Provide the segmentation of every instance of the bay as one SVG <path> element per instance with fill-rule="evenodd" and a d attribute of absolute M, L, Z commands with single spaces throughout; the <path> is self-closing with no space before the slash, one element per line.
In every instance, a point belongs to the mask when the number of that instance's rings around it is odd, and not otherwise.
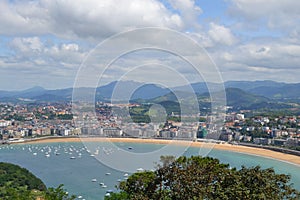
<path fill-rule="evenodd" d="M 66 143 L 51 143 L 29 144 L 21 144 L 0 146 L 0 161 L 17 164 L 29 170 L 38 177 L 49 187 L 56 187 L 60 184 L 64 184 L 64 188 L 70 193 L 87 200 L 104 199 L 107 190 L 112 190 L 116 191 L 115 185 L 121 180 L 125 180 L 124 172 L 118 171 L 106 166 L 96 159 L 97 155 L 105 153 L 109 154 L 110 149 L 105 149 L 105 143 L 95 142 L 87 148 L 83 143 Z M 273 167 L 277 173 L 282 173 L 291 175 L 293 184 L 296 189 L 300 190 L 300 166 L 276 160 L 258 156 L 222 150 L 212 149 L 207 156 L 217 158 L 224 163 L 229 163 L 231 167 L 239 168 L 243 165 L 249 167 L 259 165 L 263 168 Z M 118 148 L 139 153 L 152 152 L 164 146 L 159 144 L 129 143 L 115 143 L 116 149 Z M 188 156 L 199 154 L 199 148 L 191 147 L 186 150 L 184 154 Z M 101 187 L 102 183 L 108 187 Z M 126 165 L 126 163 L 120 163 L 120 165 Z M 154 168 L 154 164 L 148 168 Z"/>

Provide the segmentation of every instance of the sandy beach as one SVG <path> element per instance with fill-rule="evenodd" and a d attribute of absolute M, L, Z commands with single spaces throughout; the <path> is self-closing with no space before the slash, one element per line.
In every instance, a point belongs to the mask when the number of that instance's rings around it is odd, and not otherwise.
<path fill-rule="evenodd" d="M 300 156 L 292 155 L 265 149 L 261 148 L 257 148 L 238 145 L 226 144 L 222 144 L 208 143 L 200 142 L 178 141 L 171 140 L 155 139 L 129 138 L 99 138 L 95 137 L 87 138 L 77 138 L 48 138 L 35 140 L 31 141 L 27 141 L 26 143 L 40 143 L 63 142 L 117 142 L 140 143 L 145 143 L 162 144 L 183 145 L 195 147 L 199 147 L 199 148 L 203 147 L 211 149 L 214 148 L 214 149 L 230 151 L 249 154 L 270 158 L 279 160 L 290 163 L 295 164 L 300 166 Z"/>

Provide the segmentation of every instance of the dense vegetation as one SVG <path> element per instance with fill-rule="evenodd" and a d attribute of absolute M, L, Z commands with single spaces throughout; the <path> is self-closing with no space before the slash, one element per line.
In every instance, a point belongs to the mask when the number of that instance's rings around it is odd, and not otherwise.
<path fill-rule="evenodd" d="M 69 196 L 64 190 L 62 184 L 56 188 L 49 188 L 47 189 L 45 185 L 39 178 L 35 177 L 32 173 L 25 169 L 13 164 L 0 162 L 0 200 L 37 200 L 35 199 L 43 200 L 71 200 L 76 198 L 73 196 L 69 197 Z"/>
<path fill-rule="evenodd" d="M 12 187 L 17 187 L 24 186 L 26 185 L 29 190 L 33 190 L 34 189 L 43 191 L 46 190 L 46 186 L 44 184 L 40 179 L 36 177 L 30 172 L 27 169 L 19 167 L 19 166 L 7 163 L 0 162 L 0 187 L 2 187 L 6 184 L 10 185 Z"/>
<path fill-rule="evenodd" d="M 176 160 L 170 156 L 162 157 L 162 164 L 154 171 L 139 172 L 132 175 L 125 181 L 121 182 L 119 186 L 120 192 L 111 194 L 106 200 L 131 199 L 161 199 L 165 200 L 200 199 L 219 199 L 226 200 L 251 199 L 255 200 L 262 199 L 270 199 L 274 200 L 287 199 L 300 199 L 299 192 L 289 184 L 290 176 L 282 174 L 276 174 L 272 168 L 262 169 L 258 166 L 249 168 L 243 167 L 239 170 L 230 168 L 228 164 L 221 164 L 219 160 L 207 157 L 203 158 L 198 156 L 194 156 L 189 158 L 185 157 L 180 157 Z"/>
<path fill-rule="evenodd" d="M 153 115 L 155 116 L 156 114 L 161 117 L 165 115 L 163 114 L 167 114 L 167 119 L 171 120 L 171 113 L 175 113 L 179 115 L 180 115 L 180 106 L 178 102 L 168 101 L 163 101 L 158 103 L 158 105 L 160 105 L 164 108 L 166 113 L 151 113 L 150 110 L 151 106 L 153 106 L 153 104 L 143 104 L 139 106 L 133 107 L 130 108 L 129 112 L 132 119 L 135 123 L 148 123 L 152 122 L 150 116 Z M 181 119 L 177 117 L 173 117 L 174 120 L 177 121 Z M 153 109 L 152 112 L 155 112 Z"/>

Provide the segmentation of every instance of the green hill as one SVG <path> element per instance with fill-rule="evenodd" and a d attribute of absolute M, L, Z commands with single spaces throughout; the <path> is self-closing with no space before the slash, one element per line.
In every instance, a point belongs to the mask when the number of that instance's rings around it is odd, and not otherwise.
<path fill-rule="evenodd" d="M 37 199 L 44 200 L 74 200 L 75 196 L 70 197 L 63 188 L 63 184 L 56 188 L 47 188 L 43 182 L 29 171 L 26 169 L 16 165 L 8 163 L 0 162 L 0 199 L 3 200 L 39 200 Z"/>
<path fill-rule="evenodd" d="M 16 188 L 18 187 L 25 186 L 28 190 L 32 190 L 34 189 L 42 191 L 46 190 L 46 186 L 45 185 L 40 179 L 36 177 L 30 172 L 26 169 L 13 164 L 0 162 L 0 187 L 2 187 L 8 184 L 12 187 Z"/>

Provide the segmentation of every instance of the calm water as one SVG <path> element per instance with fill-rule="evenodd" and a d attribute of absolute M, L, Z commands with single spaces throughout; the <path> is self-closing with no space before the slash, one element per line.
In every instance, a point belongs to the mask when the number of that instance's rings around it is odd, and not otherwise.
<path fill-rule="evenodd" d="M 47 144 L 25 144 L 4 146 L 0 146 L 0 161 L 17 164 L 28 169 L 37 176 L 42 179 L 45 184 L 49 187 L 56 187 L 60 184 L 63 183 L 68 192 L 82 197 L 82 199 L 90 200 L 97 199 L 103 199 L 106 192 L 108 189 L 116 190 L 114 186 L 117 184 L 120 179 L 124 179 L 124 173 L 110 168 L 102 164 L 95 157 L 101 154 L 105 153 L 109 156 L 111 149 L 104 149 L 105 143 L 95 143 L 89 147 L 90 151 L 81 143 L 49 143 Z M 239 168 L 243 165 L 250 166 L 260 165 L 264 168 L 273 167 L 277 173 L 281 173 L 290 174 L 295 187 L 300 191 L 300 166 L 293 165 L 288 163 L 256 156 L 226 151 L 217 150 L 213 149 L 208 155 L 209 156 L 217 158 L 222 162 L 231 164 L 230 166 Z M 139 152 L 149 152 L 161 148 L 163 145 L 152 144 L 130 143 L 117 143 L 116 148 L 128 149 L 130 146 L 130 151 Z M 188 155 L 197 155 L 199 151 L 197 148 L 189 148 L 185 154 Z M 102 188 L 98 183 L 103 183 L 108 187 Z M 120 165 L 125 164 L 123 160 Z M 98 180 L 94 183 L 92 179 Z M 94 158 L 91 154 L 96 154 Z M 90 147 L 94 147 L 92 150 Z"/>

